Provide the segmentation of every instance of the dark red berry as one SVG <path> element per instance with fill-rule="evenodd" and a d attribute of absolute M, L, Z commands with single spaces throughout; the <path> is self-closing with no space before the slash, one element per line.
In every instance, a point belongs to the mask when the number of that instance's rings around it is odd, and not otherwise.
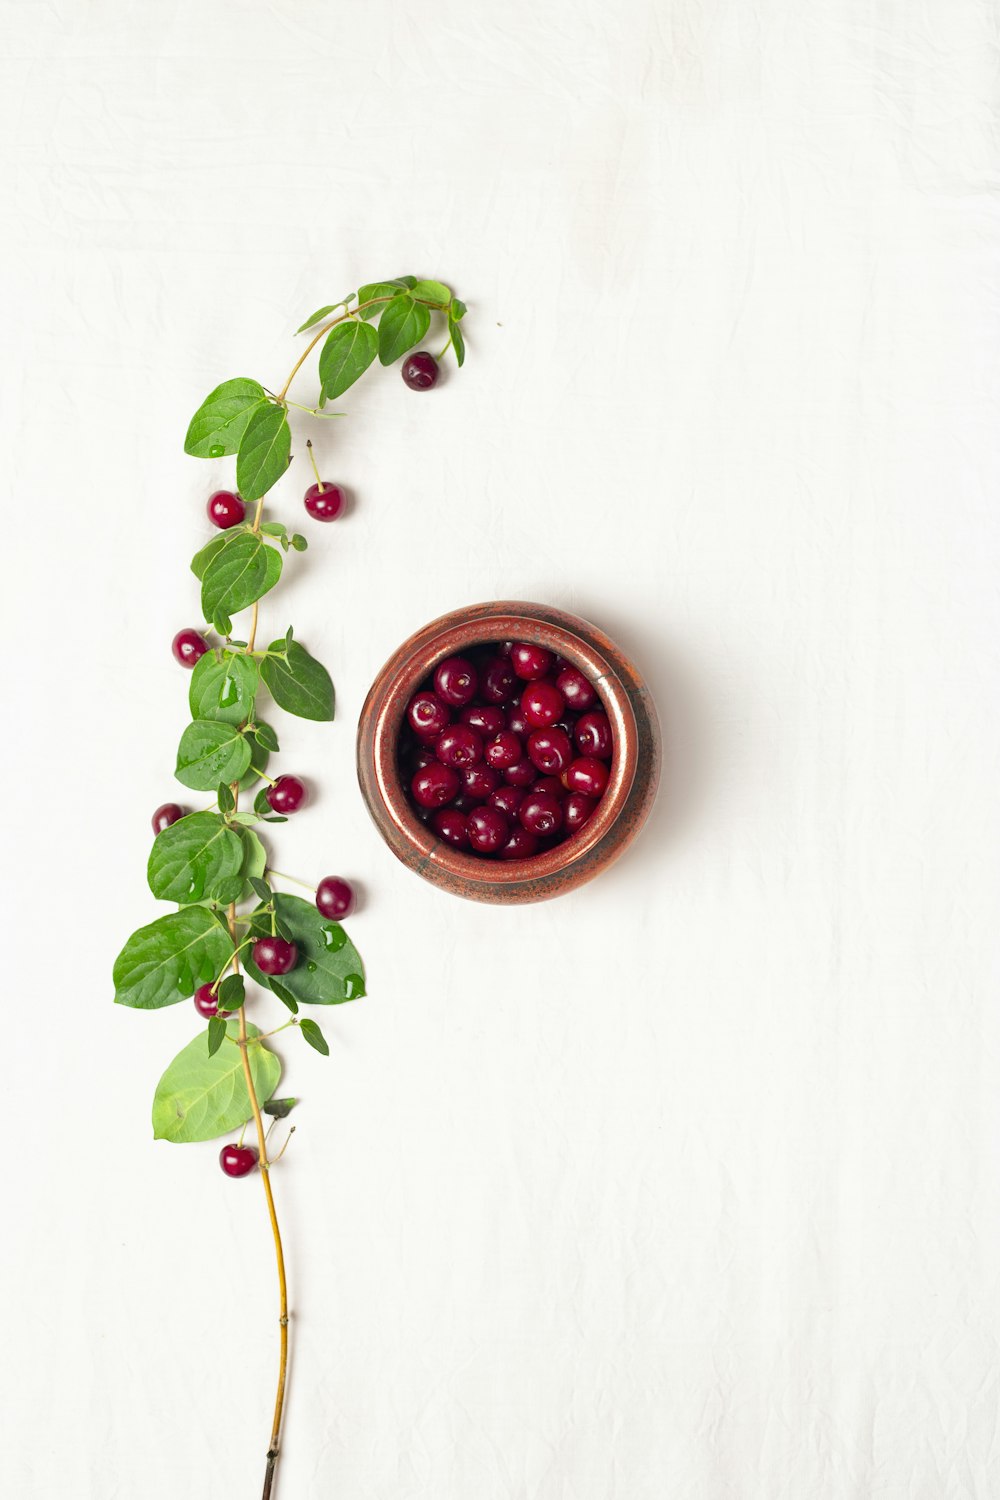
<path fill-rule="evenodd" d="M 555 725 L 565 710 L 565 701 L 555 685 L 547 681 L 537 681 L 531 683 L 525 688 L 520 700 L 522 712 L 531 728 L 547 728 Z"/>
<path fill-rule="evenodd" d="M 562 801 L 567 794 L 566 789 L 559 778 L 552 776 L 538 778 L 530 790 L 534 792 L 544 792 L 555 796 L 557 800 Z"/>
<path fill-rule="evenodd" d="M 563 776 L 564 785 L 572 792 L 580 792 L 589 797 L 596 799 L 601 797 L 607 785 L 609 773 L 605 762 L 591 757 L 581 757 L 572 762 Z"/>
<path fill-rule="evenodd" d="M 241 523 L 245 518 L 246 507 L 242 499 L 235 493 L 223 489 L 212 494 L 207 503 L 207 511 L 210 521 L 220 529 L 229 529 Z"/>
<path fill-rule="evenodd" d="M 479 803 L 483 801 L 500 785 L 500 772 L 481 762 L 466 769 L 461 773 L 464 793 Z"/>
<path fill-rule="evenodd" d="M 578 791 L 568 793 L 563 802 L 563 810 L 564 826 L 568 832 L 575 832 L 587 822 L 598 804 L 594 799 Z"/>
<path fill-rule="evenodd" d="M 229 1178 L 244 1178 L 255 1169 L 258 1163 L 258 1152 L 255 1147 L 246 1145 L 227 1144 L 220 1150 L 219 1159 L 222 1170 Z"/>
<path fill-rule="evenodd" d="M 192 669 L 209 648 L 208 643 L 200 633 L 191 628 L 180 630 L 174 637 L 172 643 L 172 651 L 175 659 L 183 666 Z"/>
<path fill-rule="evenodd" d="M 297 945 L 279 936 L 265 936 L 254 942 L 252 949 L 253 962 L 260 971 L 267 975 L 280 975 L 288 973 L 296 964 L 298 957 Z"/>
<path fill-rule="evenodd" d="M 462 707 L 470 703 L 476 692 L 478 684 L 477 672 L 471 662 L 460 656 L 453 656 L 441 662 L 436 669 L 434 676 L 434 689 L 442 700 L 453 707 Z"/>
<path fill-rule="evenodd" d="M 340 877 L 328 876 L 321 880 L 317 888 L 315 902 L 317 908 L 323 916 L 338 921 L 350 915 L 356 905 L 356 894 L 350 882 Z"/>
<path fill-rule="evenodd" d="M 516 826 L 511 829 L 509 838 L 499 851 L 499 858 L 504 861 L 524 859 L 534 856 L 538 851 L 538 841 L 536 836 L 521 826 Z"/>
<path fill-rule="evenodd" d="M 513 733 L 523 740 L 530 732 L 531 728 L 519 703 L 510 709 L 506 715 L 506 727 Z"/>
<path fill-rule="evenodd" d="M 151 820 L 154 833 L 158 834 L 176 822 L 185 815 L 185 810 L 179 805 L 175 803 L 167 803 L 159 806 L 154 813 Z"/>
<path fill-rule="evenodd" d="M 593 685 L 580 670 L 572 666 L 565 666 L 556 677 L 556 685 L 570 708 L 577 712 L 582 712 L 592 707 L 597 701 L 597 694 Z"/>
<path fill-rule="evenodd" d="M 412 779 L 411 786 L 412 795 L 419 806 L 426 808 L 438 808 L 452 801 L 459 791 L 461 784 L 458 773 L 454 769 L 435 760 L 434 762 L 416 772 Z"/>
<path fill-rule="evenodd" d="M 472 809 L 467 818 L 467 827 L 469 842 L 472 848 L 482 854 L 497 854 L 508 839 L 510 830 L 508 821 L 504 814 L 494 807 L 484 806 Z"/>
<path fill-rule="evenodd" d="M 218 993 L 213 991 L 213 983 L 206 983 L 197 989 L 193 998 L 193 1002 L 198 1014 L 207 1019 L 217 1016 L 224 1017 L 230 1016 L 231 1012 L 218 1010 Z"/>
<path fill-rule="evenodd" d="M 515 818 L 518 810 L 526 795 L 525 789 L 515 786 L 504 784 L 491 793 L 487 799 L 488 805 L 495 807 L 511 819 Z"/>
<path fill-rule="evenodd" d="M 577 722 L 575 730 L 575 743 L 581 755 L 603 759 L 611 758 L 613 750 L 613 734 L 608 716 L 602 711 L 595 710 L 582 715 Z"/>
<path fill-rule="evenodd" d="M 506 727 L 506 719 L 503 709 L 490 705 L 471 705 L 462 709 L 459 717 L 461 722 L 478 731 L 485 739 L 494 738 Z"/>
<path fill-rule="evenodd" d="M 520 788 L 525 788 L 533 785 L 537 777 L 537 767 L 526 757 L 502 772 L 505 781 L 510 785 Z"/>
<path fill-rule="evenodd" d="M 562 826 L 563 818 L 561 803 L 551 792 L 532 789 L 528 794 L 518 810 L 518 818 L 523 827 L 536 836 L 544 836 L 558 832 Z"/>
<path fill-rule="evenodd" d="M 538 729 L 532 732 L 527 741 L 527 752 L 529 757 L 543 774 L 558 776 L 567 768 L 573 758 L 573 749 L 568 735 L 558 726 L 546 729 Z"/>
<path fill-rule="evenodd" d="M 314 519 L 321 522 L 332 522 L 339 518 L 346 508 L 347 498 L 345 490 L 339 485 L 323 482 L 322 488 L 318 482 L 310 485 L 304 496 L 304 505 L 309 515 Z"/>
<path fill-rule="evenodd" d="M 405 359 L 402 366 L 402 378 L 409 388 L 416 391 L 423 391 L 432 388 L 437 382 L 439 370 L 436 360 L 431 354 L 425 351 L 419 351 Z"/>
<path fill-rule="evenodd" d="M 495 649 L 498 655 L 508 660 L 514 645 L 513 641 L 507 640 L 497 644 Z"/>
<path fill-rule="evenodd" d="M 501 658 L 495 657 L 484 663 L 480 673 L 480 694 L 489 703 L 498 705 L 509 701 L 516 693 L 516 680 L 515 675 L 509 663 Z"/>
<path fill-rule="evenodd" d="M 446 765 L 461 771 L 476 764 L 483 759 L 483 738 L 472 728 L 463 724 L 451 724 L 434 740 L 434 749 L 437 759 Z"/>
<path fill-rule="evenodd" d="M 433 738 L 440 734 L 452 720 L 449 708 L 435 692 L 423 690 L 414 695 L 407 708 L 407 718 L 414 731 L 423 739 Z"/>
<path fill-rule="evenodd" d="M 439 809 L 432 814 L 430 824 L 441 840 L 454 848 L 464 849 L 469 847 L 466 815 L 453 806 Z"/>
<path fill-rule="evenodd" d="M 273 812 L 286 816 L 294 813 L 303 806 L 307 798 L 307 789 L 300 779 L 291 775 L 282 775 L 266 790 L 266 799 Z"/>
<path fill-rule="evenodd" d="M 524 749 L 520 738 L 509 730 L 504 730 L 494 739 L 487 743 L 483 752 L 486 763 L 497 770 L 504 770 L 520 761 L 524 755 Z"/>
<path fill-rule="evenodd" d="M 511 664 L 517 676 L 523 680 L 532 681 L 544 677 L 553 665 L 553 653 L 543 647 L 529 643 L 514 643 L 510 653 Z"/>

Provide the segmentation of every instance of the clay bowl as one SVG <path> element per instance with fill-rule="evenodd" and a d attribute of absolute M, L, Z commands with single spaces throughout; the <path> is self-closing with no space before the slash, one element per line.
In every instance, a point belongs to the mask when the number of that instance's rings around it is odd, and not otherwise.
<path fill-rule="evenodd" d="M 599 874 L 624 852 L 646 819 L 655 797 L 660 768 L 660 735 L 655 709 L 641 676 L 617 646 L 599 629 L 575 616 L 542 604 L 502 601 L 465 607 L 431 622 L 402 644 L 379 672 L 369 692 L 360 717 L 357 747 L 358 780 L 371 816 L 389 848 L 408 867 L 442 889 L 472 900 L 509 904 L 541 901 L 570 891 Z M 409 698 L 442 659 L 477 646 L 505 640 L 520 640 L 541 644 L 578 666 L 595 685 L 611 723 L 615 744 L 608 787 L 588 823 L 564 843 L 527 860 L 503 862 L 458 851 L 440 841 L 411 808 L 398 766 L 397 747 Z"/>

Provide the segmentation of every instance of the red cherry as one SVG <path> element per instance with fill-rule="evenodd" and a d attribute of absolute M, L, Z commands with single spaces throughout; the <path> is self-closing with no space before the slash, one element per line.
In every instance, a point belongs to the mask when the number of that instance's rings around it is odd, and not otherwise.
<path fill-rule="evenodd" d="M 563 818 L 561 803 L 551 792 L 531 790 L 518 810 L 518 817 L 521 824 L 529 832 L 537 836 L 544 836 L 558 832 L 562 828 Z"/>
<path fill-rule="evenodd" d="M 520 738 L 509 730 L 504 730 L 498 736 L 487 743 L 483 753 L 487 764 L 498 770 L 504 770 L 522 760 L 525 752 Z"/>
<path fill-rule="evenodd" d="M 345 490 L 339 485 L 324 482 L 311 484 L 304 494 L 304 505 L 309 515 L 314 519 L 321 522 L 332 522 L 339 518 L 346 508 L 347 498 Z"/>
<path fill-rule="evenodd" d="M 414 799 L 420 807 L 429 809 L 438 808 L 450 802 L 458 795 L 461 784 L 458 773 L 452 768 L 436 761 L 415 772 L 411 782 L 411 789 Z"/>
<path fill-rule="evenodd" d="M 470 845 L 477 852 L 483 854 L 497 854 L 509 838 L 510 827 L 507 818 L 496 807 L 482 806 L 473 809 L 467 816 L 467 828 Z"/>
<path fill-rule="evenodd" d="M 320 880 L 316 893 L 315 904 L 323 916 L 338 921 L 350 915 L 356 904 L 356 894 L 350 882 L 340 877 L 328 876 Z"/>
<path fill-rule="evenodd" d="M 206 983 L 197 989 L 193 998 L 193 1003 L 198 1014 L 205 1018 L 211 1018 L 217 1016 L 226 1017 L 233 1013 L 219 1010 L 217 992 L 213 992 L 213 983 Z"/>
<path fill-rule="evenodd" d="M 476 670 L 470 661 L 460 656 L 453 656 L 441 662 L 436 669 L 434 676 L 434 688 L 439 697 L 453 707 L 462 707 L 470 703 L 476 693 L 478 682 Z"/>
<path fill-rule="evenodd" d="M 438 760 L 444 764 L 460 770 L 476 765 L 483 758 L 483 744 L 481 736 L 472 728 L 463 724 L 453 724 L 444 730 L 434 742 L 434 751 Z"/>
<path fill-rule="evenodd" d="M 305 785 L 299 778 L 292 775 L 283 775 L 277 779 L 273 785 L 269 786 L 265 794 L 268 804 L 275 813 L 286 816 L 293 814 L 305 804 L 308 795 Z"/>
<path fill-rule="evenodd" d="M 508 861 L 529 858 L 536 854 L 539 846 L 537 837 L 521 826 L 514 826 L 511 830 L 507 843 L 500 848 L 498 857 L 504 861 Z"/>
<path fill-rule="evenodd" d="M 179 805 L 175 803 L 164 803 L 156 809 L 151 820 L 154 833 L 158 834 L 168 827 L 172 825 L 185 815 L 185 810 Z"/>
<path fill-rule="evenodd" d="M 578 791 L 568 793 L 563 802 L 563 808 L 564 826 L 568 832 L 575 832 L 587 822 L 597 806 L 596 800 Z"/>
<path fill-rule="evenodd" d="M 553 683 L 544 680 L 532 682 L 525 688 L 520 701 L 523 714 L 532 728 L 548 728 L 556 724 L 565 710 L 565 700 Z"/>
<path fill-rule="evenodd" d="M 298 957 L 297 945 L 278 936 L 266 936 L 255 940 L 252 950 L 253 962 L 262 973 L 275 976 L 288 973 L 296 964 Z"/>
<path fill-rule="evenodd" d="M 227 1144 L 220 1150 L 219 1159 L 221 1168 L 225 1175 L 232 1178 L 240 1178 L 249 1175 L 257 1166 L 259 1158 L 257 1148 L 245 1145 Z"/>
<path fill-rule="evenodd" d="M 207 512 L 210 522 L 221 529 L 229 529 L 241 523 L 245 519 L 246 507 L 241 497 L 236 493 L 224 490 L 213 492 L 207 503 Z"/>
<path fill-rule="evenodd" d="M 538 729 L 532 732 L 527 741 L 527 754 L 532 761 L 544 775 L 560 775 L 567 767 L 573 758 L 573 749 L 568 735 L 557 726 L 546 729 Z"/>
<path fill-rule="evenodd" d="M 486 739 L 492 739 L 502 732 L 506 725 L 506 718 L 502 708 L 492 705 L 471 705 L 462 709 L 459 716 L 461 722 L 476 730 Z"/>
<path fill-rule="evenodd" d="M 516 675 L 523 680 L 532 681 L 544 677 L 553 665 L 553 653 L 545 648 L 531 643 L 514 643 L 511 649 L 510 660 Z"/>
<path fill-rule="evenodd" d="M 600 798 L 606 788 L 609 775 L 608 768 L 605 762 L 591 757 L 581 757 L 572 762 L 563 776 L 564 785 L 572 792 L 578 792 L 595 799 Z"/>
<path fill-rule="evenodd" d="M 576 723 L 574 734 L 577 749 L 582 756 L 606 759 L 611 757 L 613 750 L 613 736 L 610 721 L 603 711 L 595 710 L 583 714 Z"/>
<path fill-rule="evenodd" d="M 436 738 L 447 727 L 451 720 L 451 712 L 447 705 L 435 692 L 426 690 L 416 693 L 407 706 L 407 719 L 414 732 L 422 739 Z"/>
<path fill-rule="evenodd" d="M 431 816 L 430 825 L 442 841 L 455 848 L 460 849 L 468 848 L 469 842 L 466 815 L 455 807 L 445 807 L 437 810 Z"/>
<path fill-rule="evenodd" d="M 577 712 L 582 712 L 592 707 L 597 701 L 597 694 L 593 685 L 580 670 L 572 666 L 566 666 L 556 676 L 556 685 L 571 709 Z"/>
<path fill-rule="evenodd" d="M 426 351 L 418 351 L 404 360 L 401 371 L 404 382 L 411 390 L 420 391 L 431 389 L 437 382 L 439 374 L 439 367 L 434 357 Z"/>
<path fill-rule="evenodd" d="M 209 648 L 208 643 L 201 634 L 192 628 L 186 628 L 178 632 L 174 637 L 172 643 L 172 653 L 179 664 L 192 669 Z"/>

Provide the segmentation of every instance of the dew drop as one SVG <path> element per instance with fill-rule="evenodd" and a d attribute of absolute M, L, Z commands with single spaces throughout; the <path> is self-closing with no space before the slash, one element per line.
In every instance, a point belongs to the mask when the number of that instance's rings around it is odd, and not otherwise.
<path fill-rule="evenodd" d="M 359 974 L 352 973 L 345 976 L 344 984 L 345 988 L 345 998 L 349 1000 L 365 995 L 364 978 Z"/>
<path fill-rule="evenodd" d="M 330 924 L 322 928 L 323 941 L 327 950 L 335 952 L 343 948 L 347 941 L 347 934 L 339 924 Z"/>
<path fill-rule="evenodd" d="M 239 696 L 238 688 L 235 677 L 228 672 L 219 691 L 219 707 L 230 707 L 237 703 Z"/>
<path fill-rule="evenodd" d="M 216 458 L 223 456 L 225 451 L 224 446 L 220 444 L 212 444 L 209 449 L 209 457 Z"/>
<path fill-rule="evenodd" d="M 306 964 L 306 971 L 310 973 L 315 973 L 317 969 L 317 965 L 314 961 L 310 960 Z"/>

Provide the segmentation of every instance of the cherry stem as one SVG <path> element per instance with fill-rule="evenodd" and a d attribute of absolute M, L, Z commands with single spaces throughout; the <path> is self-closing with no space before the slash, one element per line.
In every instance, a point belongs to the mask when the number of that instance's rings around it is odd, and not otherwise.
<path fill-rule="evenodd" d="M 272 867 L 268 867 L 266 873 L 272 876 L 276 876 L 280 879 L 290 882 L 310 891 L 315 895 L 316 888 L 303 881 L 279 871 Z"/>
<path fill-rule="evenodd" d="M 437 362 L 440 362 L 445 357 L 454 340 L 449 336 L 449 340 L 441 351 L 436 357 Z"/>
<path fill-rule="evenodd" d="M 330 330 L 348 317 L 354 317 L 366 308 L 391 301 L 392 297 L 377 297 L 350 310 L 346 310 L 336 318 L 323 325 L 311 340 L 293 367 L 284 385 L 277 398 L 280 402 L 284 402 L 292 381 L 313 349 Z"/>
<path fill-rule="evenodd" d="M 313 453 L 313 446 L 310 438 L 306 444 L 309 460 L 316 478 L 318 491 L 322 494 L 326 488 L 320 476 Z"/>

